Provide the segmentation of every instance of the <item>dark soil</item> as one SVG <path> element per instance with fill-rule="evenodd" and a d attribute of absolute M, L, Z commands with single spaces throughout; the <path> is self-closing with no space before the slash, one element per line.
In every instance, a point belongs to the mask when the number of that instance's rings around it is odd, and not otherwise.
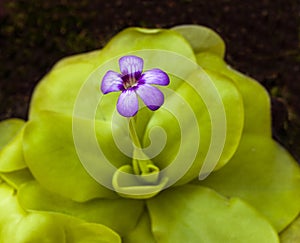
<path fill-rule="evenodd" d="M 0 7 L 0 72 L 0 120 L 13 117 L 27 118 L 28 106 L 33 89 L 36 84 L 50 69 L 53 64 L 61 58 L 68 55 L 85 52 L 103 47 L 108 40 L 119 31 L 128 26 L 157 27 L 170 27 L 181 24 L 198 24 L 205 25 L 214 29 L 223 37 L 227 45 L 226 61 L 240 71 L 253 77 L 266 87 L 272 98 L 273 130 L 273 137 L 286 147 L 299 162 L 300 160 L 300 88 L 299 15 L 300 9 L 298 0 L 215 0 L 207 1 L 177 0 L 156 1 L 121 0 L 109 1 L 105 0 L 91 1 L 84 0 L 80 1 L 62 0 L 43 1 L 35 0 L 0 0 Z"/>

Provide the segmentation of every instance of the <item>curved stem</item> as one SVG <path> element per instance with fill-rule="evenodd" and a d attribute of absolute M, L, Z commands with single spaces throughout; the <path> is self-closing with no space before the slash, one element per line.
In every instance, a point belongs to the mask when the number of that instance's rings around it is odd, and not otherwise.
<path fill-rule="evenodd" d="M 141 148 L 141 146 L 136 130 L 135 120 L 133 116 L 132 118 L 129 118 L 129 129 L 130 135 L 133 141 L 135 146 L 139 148 Z"/>
<path fill-rule="evenodd" d="M 146 174 L 151 173 L 153 164 L 151 160 L 149 160 L 147 156 L 143 153 L 141 144 L 138 137 L 136 130 L 136 126 L 134 117 L 130 118 L 129 119 L 129 130 L 131 138 L 136 148 L 134 148 L 133 157 L 133 167 L 134 173 L 138 175 L 142 174 Z M 146 158 L 144 159 L 136 159 L 136 157 L 141 158 Z M 150 167 L 148 166 L 151 165 Z"/>

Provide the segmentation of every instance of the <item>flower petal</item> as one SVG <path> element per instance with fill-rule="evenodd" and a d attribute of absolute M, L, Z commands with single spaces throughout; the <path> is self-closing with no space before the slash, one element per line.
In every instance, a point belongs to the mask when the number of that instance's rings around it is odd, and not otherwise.
<path fill-rule="evenodd" d="M 119 91 L 121 91 L 123 86 L 123 82 L 120 74 L 116 72 L 112 71 L 108 71 L 104 76 L 102 80 L 101 87 L 101 91 L 105 94 L 112 92 Z"/>
<path fill-rule="evenodd" d="M 167 74 L 163 71 L 159 69 L 152 69 L 143 73 L 142 77 L 139 80 L 139 82 L 143 81 L 141 82 L 148 84 L 154 84 L 166 86 L 167 85 L 170 83 L 170 80 Z"/>
<path fill-rule="evenodd" d="M 142 73 L 143 67 L 143 59 L 139 57 L 135 56 L 125 56 L 121 58 L 120 58 L 119 62 L 120 70 L 123 75 L 129 74 Z"/>
<path fill-rule="evenodd" d="M 163 104 L 164 100 L 164 96 L 162 92 L 157 88 L 149 85 L 147 84 L 142 84 L 144 85 L 139 85 L 137 89 L 136 88 L 136 93 L 138 94 L 149 109 L 153 110 L 157 110 Z"/>
<path fill-rule="evenodd" d="M 131 117 L 135 115 L 138 111 L 138 99 L 136 93 L 132 90 L 128 89 L 130 90 L 127 90 L 123 91 L 119 97 L 117 104 L 117 109 L 119 113 L 123 116 L 127 117 Z"/>

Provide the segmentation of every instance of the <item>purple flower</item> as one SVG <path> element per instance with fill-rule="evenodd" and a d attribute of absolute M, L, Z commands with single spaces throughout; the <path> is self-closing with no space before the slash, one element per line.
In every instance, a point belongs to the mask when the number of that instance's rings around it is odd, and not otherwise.
<path fill-rule="evenodd" d="M 117 110 L 122 116 L 131 117 L 135 115 L 138 111 L 138 96 L 142 99 L 146 106 L 151 110 L 156 110 L 164 103 L 164 95 L 160 90 L 152 85 L 168 85 L 170 81 L 168 75 L 160 69 L 153 69 L 143 72 L 143 59 L 136 56 L 125 56 L 119 59 L 119 63 L 121 74 L 113 71 L 109 71 L 103 76 L 101 87 L 101 91 L 105 94 L 112 92 L 121 91 L 117 104 Z"/>

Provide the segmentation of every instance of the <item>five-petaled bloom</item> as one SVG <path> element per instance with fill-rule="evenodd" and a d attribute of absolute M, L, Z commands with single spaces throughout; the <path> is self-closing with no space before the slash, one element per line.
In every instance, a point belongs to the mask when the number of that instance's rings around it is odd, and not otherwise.
<path fill-rule="evenodd" d="M 101 86 L 101 91 L 105 94 L 112 92 L 121 91 L 117 104 L 117 110 L 122 116 L 131 117 L 135 115 L 138 111 L 138 96 L 140 97 L 148 108 L 152 110 L 156 110 L 164 103 L 164 95 L 160 90 L 152 85 L 168 85 L 170 81 L 168 75 L 163 71 L 159 69 L 153 69 L 143 72 L 143 59 L 136 56 L 125 56 L 119 59 L 119 63 L 121 74 L 113 71 L 109 71 L 104 75 Z"/>

